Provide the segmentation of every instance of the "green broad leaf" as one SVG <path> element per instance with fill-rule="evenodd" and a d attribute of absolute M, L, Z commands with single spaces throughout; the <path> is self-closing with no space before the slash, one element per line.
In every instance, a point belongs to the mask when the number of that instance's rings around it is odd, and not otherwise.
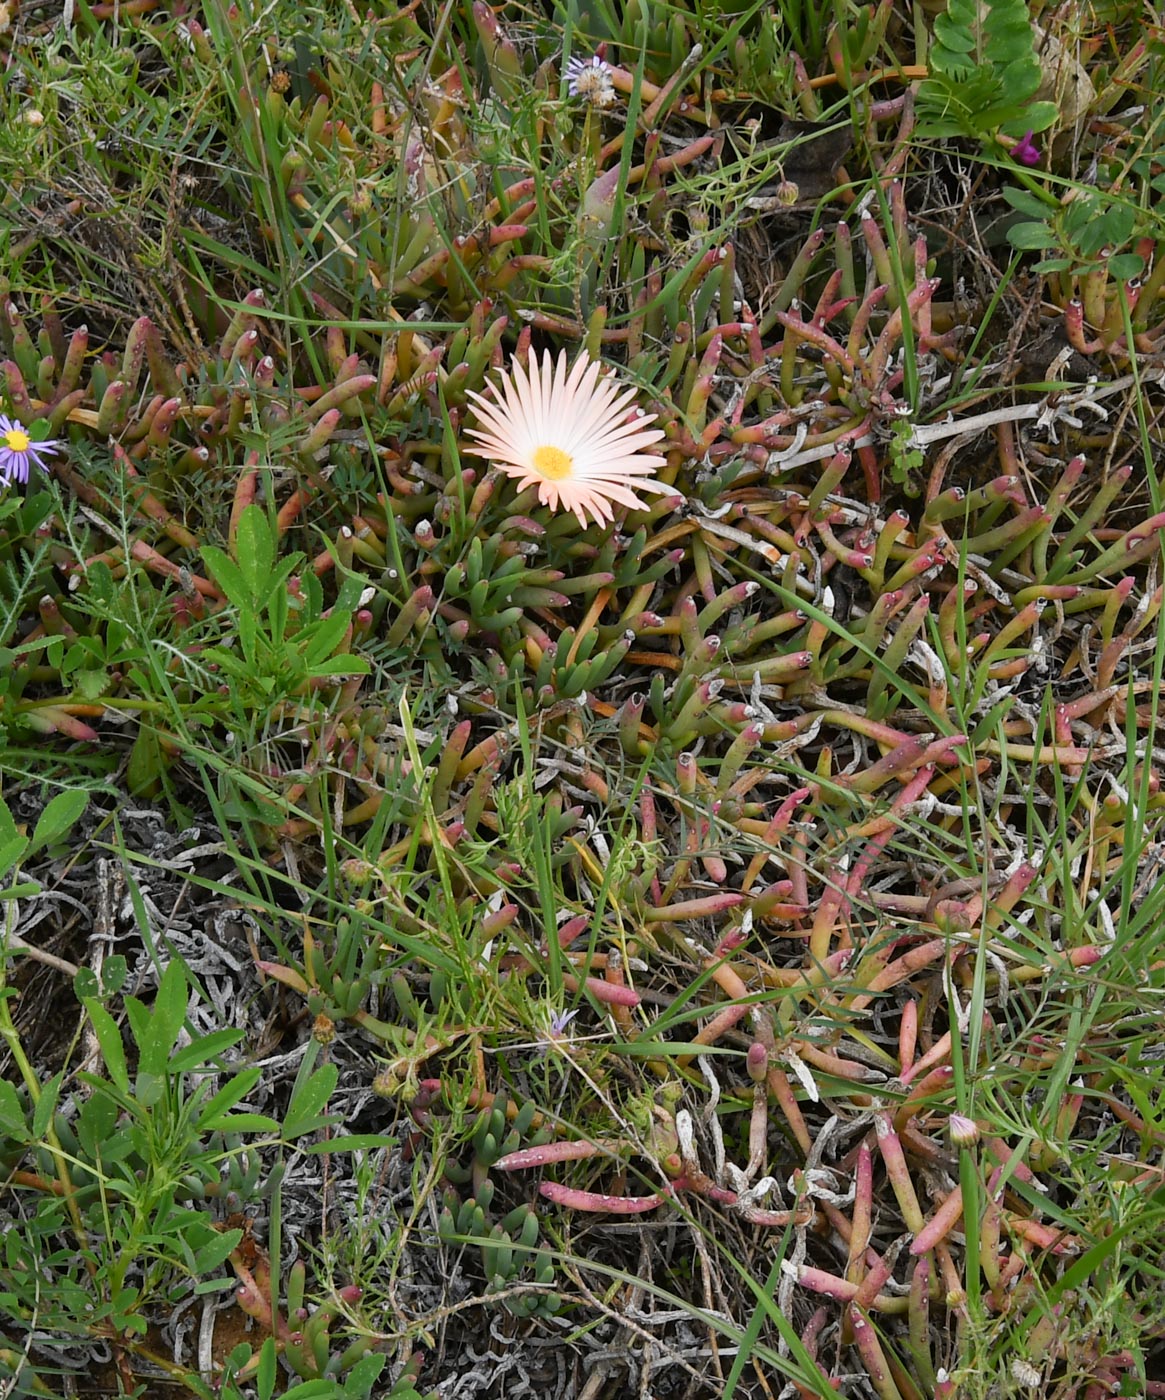
<path fill-rule="evenodd" d="M 112 679 L 105 671 L 86 670 L 81 672 L 74 678 L 75 690 L 82 700 L 88 703 L 94 703 L 111 688 Z"/>
<path fill-rule="evenodd" d="M 311 668 L 313 676 L 348 676 L 369 674 L 370 668 L 368 661 L 364 658 L 346 654 L 313 664 Z"/>
<path fill-rule="evenodd" d="M 1109 236 L 1109 224 L 1105 217 L 1099 217 L 1088 227 L 1080 232 L 1076 241 L 1076 249 L 1080 255 L 1087 259 L 1097 258 L 1105 248 L 1124 240 L 1115 239 Z"/>
<path fill-rule="evenodd" d="M 200 659 L 209 664 L 216 665 L 223 674 L 237 678 L 248 678 L 252 675 L 253 667 L 245 658 L 226 648 L 208 647 L 202 653 Z"/>
<path fill-rule="evenodd" d="M 976 49 L 975 36 L 958 24 L 948 12 L 936 16 L 934 22 L 934 33 L 936 41 L 943 49 L 955 54 L 971 55 Z M 932 51 L 932 62 L 935 56 Z"/>
<path fill-rule="evenodd" d="M 256 616 L 249 606 L 239 609 L 236 618 L 240 647 L 242 654 L 249 666 L 254 667 L 259 657 L 259 624 Z"/>
<path fill-rule="evenodd" d="M 310 668 L 331 657 L 343 640 L 351 622 L 350 615 L 334 611 L 330 617 L 313 624 L 297 635 L 296 639 Z"/>
<path fill-rule="evenodd" d="M 83 1152 L 93 1161 L 100 1160 L 105 1167 L 118 1158 L 118 1151 L 126 1142 L 127 1135 L 117 1133 L 116 1126 L 119 1113 L 119 1106 L 115 1098 L 106 1092 L 98 1092 L 89 1096 L 82 1104 L 75 1121 L 75 1131 Z"/>
<path fill-rule="evenodd" d="M 309 1144 L 302 1148 L 305 1153 L 334 1154 L 363 1150 L 375 1150 L 395 1147 L 398 1141 L 395 1137 L 378 1134 L 356 1134 L 330 1139 L 326 1142 Z"/>
<path fill-rule="evenodd" d="M 15 821 L 7 804 L 4 799 L 0 796 L 0 842 L 5 842 L 15 838 L 19 835 Z"/>
<path fill-rule="evenodd" d="M 148 1034 L 149 1008 L 135 996 L 127 996 L 124 1001 L 124 1005 L 131 1035 L 135 1044 L 139 1046 Z"/>
<path fill-rule="evenodd" d="M 49 846 L 64 837 L 82 816 L 88 805 L 89 793 L 82 789 L 68 789 L 56 795 L 43 810 L 36 824 L 29 848 L 30 852 Z"/>
<path fill-rule="evenodd" d="M 924 115 L 920 117 L 918 125 L 919 135 L 931 139 L 952 139 L 966 135 L 966 124 L 956 120 L 952 117 Z"/>
<path fill-rule="evenodd" d="M 1135 210 L 1125 203 L 1113 204 L 1096 226 L 1098 233 L 1103 233 L 1104 237 L 1101 247 L 1107 246 L 1118 247 L 1129 241 L 1134 235 L 1136 216 Z"/>
<path fill-rule="evenodd" d="M 8 899 L 16 899 L 23 898 L 40 893 L 42 887 L 34 881 L 24 881 L 6 886 L 3 892 L 3 896 Z"/>
<path fill-rule="evenodd" d="M 301 573 L 301 600 L 300 617 L 306 622 L 317 621 L 322 614 L 324 605 L 323 587 L 314 569 Z M 349 580 L 354 576 L 350 575 L 344 581 L 336 598 L 335 606 L 349 612 L 354 611 L 357 603 L 349 598 L 348 587 Z M 361 590 L 358 586 L 356 593 L 357 601 Z M 358 583 L 363 583 L 364 579 L 358 579 Z"/>
<path fill-rule="evenodd" d="M 358 1360 L 345 1379 L 343 1394 L 351 1400 L 364 1400 L 370 1393 L 388 1359 L 386 1355 L 380 1352 L 369 1352 Z"/>
<path fill-rule="evenodd" d="M 55 507 L 51 492 L 45 491 L 28 496 L 19 512 L 21 534 L 30 535 L 49 517 Z M 50 436 L 52 431 L 45 420 L 38 420 L 47 427 L 40 440 Z"/>
<path fill-rule="evenodd" d="M 60 1071 L 43 1085 L 34 1110 L 32 1125 L 32 1139 L 39 1141 L 44 1139 L 52 1122 L 57 1106 L 64 1075 L 64 1071 Z"/>
<path fill-rule="evenodd" d="M 127 959 L 122 954 L 115 954 L 107 957 L 103 965 L 101 974 L 102 992 L 105 997 L 115 996 L 125 984 L 128 974 L 128 966 Z"/>
<path fill-rule="evenodd" d="M 235 1134 L 254 1133 L 275 1136 L 281 1131 L 278 1121 L 261 1114 L 249 1112 L 234 1114 L 223 1114 L 204 1126 L 209 1130 Z"/>
<path fill-rule="evenodd" d="M 1003 91 L 1012 107 L 1017 110 L 1017 116 L 1030 98 L 1038 91 L 1042 78 L 1041 70 L 1034 58 L 1028 57 L 1005 64 L 999 74 Z M 1026 111 L 1021 114 L 1026 118 Z"/>
<path fill-rule="evenodd" d="M 77 1070 L 77 1080 L 93 1091 L 95 1096 L 100 1095 L 108 1098 L 118 1105 L 119 1109 L 131 1118 L 141 1118 L 143 1111 L 142 1106 L 131 1092 L 120 1090 L 112 1080 L 85 1070 Z"/>
<path fill-rule="evenodd" d="M 114 1311 L 123 1310 L 128 1312 L 137 1306 L 141 1298 L 140 1290 L 131 1285 L 120 1288 L 114 1292 L 111 1301 Z"/>
<path fill-rule="evenodd" d="M 1033 271 L 1040 273 L 1050 273 L 1068 270 L 1072 265 L 1072 259 L 1060 258 L 1042 260 L 1035 265 Z"/>
<path fill-rule="evenodd" d="M 204 1276 L 213 1272 L 226 1260 L 242 1239 L 243 1230 L 233 1229 L 225 1232 L 215 1232 L 213 1238 L 195 1251 L 193 1263 L 193 1273 Z"/>
<path fill-rule="evenodd" d="M 5 1079 L 0 1079 L 0 1133 L 21 1142 L 28 1141 L 28 1126 L 18 1094 L 14 1086 Z"/>
<path fill-rule="evenodd" d="M 1009 124 L 1017 125 L 1023 123 L 1025 110 L 1022 105 L 1018 106 L 1009 100 L 977 105 L 974 109 L 971 124 L 976 135 L 985 136 Z"/>
<path fill-rule="evenodd" d="M 1040 250 L 1058 247 L 1058 241 L 1046 224 L 1025 222 L 1011 226 L 1007 231 L 1007 238 L 1012 247 L 1022 251 Z"/>
<path fill-rule="evenodd" d="M 1107 269 L 1110 277 L 1120 281 L 1128 281 L 1141 276 L 1145 269 L 1145 261 L 1139 254 L 1131 253 L 1117 254 L 1108 260 Z"/>
<path fill-rule="evenodd" d="M 111 1082 L 124 1094 L 129 1094 L 129 1078 L 125 1051 L 120 1030 L 113 1018 L 101 1002 L 93 997 L 85 997 L 83 1003 L 91 1023 L 100 1048 L 105 1069 Z"/>
<path fill-rule="evenodd" d="M 343 578 L 333 606 L 335 611 L 351 615 L 357 608 L 368 581 L 365 576 L 349 571 Z M 319 580 L 313 572 L 306 576 L 313 581 L 317 591 L 320 590 Z M 316 610 L 317 617 L 322 604 L 322 596 Z M 311 590 L 306 586 L 307 580 L 305 577 L 305 597 Z"/>
<path fill-rule="evenodd" d="M 225 1050 L 230 1048 L 244 1038 L 244 1031 L 235 1029 L 224 1029 L 209 1034 L 193 1042 L 189 1046 L 177 1051 L 170 1057 L 169 1068 L 172 1073 L 183 1073 L 210 1063 Z"/>
<path fill-rule="evenodd" d="M 1050 197 L 1043 199 L 1030 190 L 1009 186 L 1000 191 L 1010 207 L 1036 221 L 1045 221 L 1058 206 L 1058 201 Z"/>
<path fill-rule="evenodd" d="M 338 1068 L 333 1064 L 325 1064 L 316 1069 L 305 1082 L 295 1086 L 282 1127 L 283 1136 L 287 1141 L 319 1130 L 340 1121 L 336 1115 L 323 1115 L 323 1110 L 335 1089 L 338 1081 Z"/>
<path fill-rule="evenodd" d="M 151 796 L 157 791 L 165 762 L 159 738 L 153 727 L 147 723 L 141 723 L 131 751 L 127 767 L 127 783 L 130 790 L 135 796 Z"/>
<path fill-rule="evenodd" d="M 272 1400 L 277 1374 L 277 1365 L 276 1350 L 274 1338 L 268 1337 L 260 1351 L 259 1361 L 255 1376 L 255 1386 L 258 1400 Z"/>
<path fill-rule="evenodd" d="M 198 1115 L 199 1128 L 205 1132 L 218 1131 L 218 1120 L 244 1098 L 254 1087 L 261 1075 L 261 1068 L 252 1065 L 236 1074 L 211 1097 L 207 1101 L 201 1108 Z"/>
<path fill-rule="evenodd" d="M 286 587 L 274 589 L 268 596 L 266 601 L 268 633 L 276 645 L 287 635 L 290 603 Z"/>
<path fill-rule="evenodd" d="M 25 854 L 29 844 L 28 838 L 21 835 L 16 835 L 0 841 L 0 878 L 2 878 L 15 868 Z M 12 891 L 6 889 L 5 894 L 11 898 Z"/>
<path fill-rule="evenodd" d="M 145 1109 L 155 1109 L 161 1101 L 166 1090 L 167 1080 L 165 1074 L 158 1074 L 146 1069 L 139 1068 L 135 1076 L 133 1094 L 136 1101 Z"/>
<path fill-rule="evenodd" d="M 257 601 L 268 598 L 272 584 L 272 573 L 275 556 L 275 545 L 265 511 L 255 504 L 244 509 L 238 523 L 236 542 L 236 556 L 240 572 L 246 582 L 251 598 Z"/>
<path fill-rule="evenodd" d="M 239 610 L 253 608 L 254 600 L 249 590 L 247 581 L 240 569 L 224 551 L 214 546 L 204 545 L 200 551 L 203 559 L 215 582 L 220 586 L 230 602 Z"/>
<path fill-rule="evenodd" d="M 1018 24 L 1006 24 L 990 33 L 984 49 L 984 57 L 989 64 L 1003 75 L 1005 90 L 1018 97 L 1027 90 L 1034 68 L 1037 88 L 1039 80 L 1039 66 L 1033 53 L 1030 23 L 1022 21 Z M 1015 88 L 1009 87 L 1009 82 L 1015 82 Z"/>
<path fill-rule="evenodd" d="M 167 966 L 162 976 L 152 1008 L 148 1010 L 135 998 L 127 997 L 125 1003 L 138 1048 L 138 1071 L 135 1091 L 144 1103 L 155 1104 L 169 1072 L 169 1061 L 185 1023 L 187 999 L 187 983 L 183 965 L 176 957 Z"/>

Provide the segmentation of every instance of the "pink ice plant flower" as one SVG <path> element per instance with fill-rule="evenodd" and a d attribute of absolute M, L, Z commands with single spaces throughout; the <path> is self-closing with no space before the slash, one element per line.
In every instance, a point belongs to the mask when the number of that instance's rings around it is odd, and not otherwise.
<path fill-rule="evenodd" d="M 665 436 L 664 431 L 647 427 L 657 416 L 632 410 L 635 388 L 621 387 L 613 375 L 600 376 L 600 364 L 583 351 L 568 370 L 565 350 L 554 366 L 546 350 L 540 369 L 535 355 L 531 353 L 528 371 L 515 361 L 491 388 L 492 398 L 468 390 L 482 427 L 465 430 L 478 443 L 465 450 L 487 458 L 504 473 L 518 480 L 520 490 L 536 484 L 540 501 L 552 509 L 571 509 L 584 528 L 590 516 L 598 524 L 612 521 L 616 503 L 633 509 L 645 506 L 635 491 L 670 494 L 673 488 L 651 478 L 653 472 L 666 464 L 666 458 L 644 451 Z"/>
<path fill-rule="evenodd" d="M 62 444 L 56 440 L 34 441 L 20 421 L 0 413 L 0 483 L 8 487 L 15 481 L 28 482 L 31 466 L 47 473 L 49 465 L 41 459 L 58 451 Z"/>

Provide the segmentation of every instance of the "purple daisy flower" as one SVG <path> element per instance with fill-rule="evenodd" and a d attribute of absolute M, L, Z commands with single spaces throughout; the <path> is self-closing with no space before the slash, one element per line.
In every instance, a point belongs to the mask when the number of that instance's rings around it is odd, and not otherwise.
<path fill-rule="evenodd" d="M 0 413 L 0 484 L 11 485 L 14 481 L 27 482 L 33 466 L 46 473 L 50 469 L 42 457 L 56 453 L 63 444 L 58 440 L 34 441 L 21 422 Z"/>
<path fill-rule="evenodd" d="M 1025 133 L 1023 138 L 1015 143 L 1011 149 L 1011 154 L 1014 159 L 1028 166 L 1034 166 L 1040 163 L 1041 154 L 1033 139 L 1034 133 L 1030 130 Z"/>

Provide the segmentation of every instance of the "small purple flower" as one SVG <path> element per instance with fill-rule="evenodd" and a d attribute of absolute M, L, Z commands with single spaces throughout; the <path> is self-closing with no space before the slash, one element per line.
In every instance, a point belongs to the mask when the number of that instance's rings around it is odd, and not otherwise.
<path fill-rule="evenodd" d="M 596 54 L 589 60 L 573 56 L 564 67 L 564 76 L 568 82 L 568 92 L 573 97 L 581 97 L 592 105 L 600 107 L 609 106 L 614 100 L 615 95 L 610 66 Z"/>
<path fill-rule="evenodd" d="M 569 1041 L 568 1026 L 577 1014 L 577 1009 L 568 1011 L 550 1011 L 546 1019 L 546 1029 L 538 1029 L 536 1044 L 539 1057 L 545 1057 L 552 1051 L 564 1047 Z"/>
<path fill-rule="evenodd" d="M 1025 133 L 1023 138 L 1015 143 L 1011 149 L 1011 154 L 1014 159 L 1027 166 L 1034 166 L 1039 164 L 1041 160 L 1041 154 L 1033 139 L 1034 133 L 1030 130 Z"/>
<path fill-rule="evenodd" d="M 577 1010 L 561 1011 L 552 1013 L 549 1025 L 549 1033 L 552 1038 L 559 1039 L 563 1037 L 570 1023 L 577 1014 Z"/>
<path fill-rule="evenodd" d="M 28 482 L 31 465 L 47 473 L 50 468 L 41 457 L 57 452 L 62 444 L 58 440 L 33 441 L 22 423 L 0 413 L 0 484 L 8 486 L 15 481 Z"/>

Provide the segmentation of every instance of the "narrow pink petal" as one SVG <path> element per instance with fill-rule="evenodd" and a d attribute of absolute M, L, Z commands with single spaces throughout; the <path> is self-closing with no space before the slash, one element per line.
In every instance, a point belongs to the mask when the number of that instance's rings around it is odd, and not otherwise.
<path fill-rule="evenodd" d="M 667 459 L 659 454 L 635 451 L 621 442 L 608 445 L 602 444 L 579 453 L 576 459 L 576 471 L 590 471 L 600 467 L 620 473 L 626 471 L 632 474 L 642 474 L 645 467 L 652 472 L 666 464 Z"/>
<path fill-rule="evenodd" d="M 598 372 L 599 367 L 598 362 L 590 361 L 585 354 L 580 354 L 567 374 L 562 379 L 560 394 L 565 402 L 580 400 L 584 401 L 592 395 L 593 379 Z M 559 368 L 561 373 L 565 360 L 565 352 L 561 353 Z"/>
<path fill-rule="evenodd" d="M 610 446 L 625 450 L 631 450 L 631 444 L 649 445 L 663 441 L 666 435 L 661 429 L 642 429 L 636 421 L 614 426 L 588 439 L 588 449 L 592 451 L 605 450 Z"/>
<path fill-rule="evenodd" d="M 602 380 L 594 389 L 588 400 L 578 406 L 570 419 L 572 430 L 581 436 L 588 435 L 600 425 L 616 416 L 617 412 L 610 401 L 614 398 L 615 387 L 607 380 Z M 631 391 L 632 398 L 635 391 Z"/>
<path fill-rule="evenodd" d="M 553 364 L 549 350 L 544 350 L 540 376 L 535 387 L 532 391 L 532 399 L 536 406 L 535 415 L 531 425 L 531 436 L 538 442 L 545 441 L 548 433 L 553 431 L 553 409 L 555 380 L 565 365 L 565 351 L 561 352 L 557 368 Z M 531 372 L 532 382 L 535 371 L 535 359 L 531 355 Z"/>
<path fill-rule="evenodd" d="M 633 509 L 644 507 L 644 503 L 630 490 L 618 483 L 608 483 L 598 484 L 571 482 L 571 489 L 562 492 L 564 498 L 569 506 L 576 500 L 584 500 L 588 501 L 599 498 L 625 505 Z"/>

